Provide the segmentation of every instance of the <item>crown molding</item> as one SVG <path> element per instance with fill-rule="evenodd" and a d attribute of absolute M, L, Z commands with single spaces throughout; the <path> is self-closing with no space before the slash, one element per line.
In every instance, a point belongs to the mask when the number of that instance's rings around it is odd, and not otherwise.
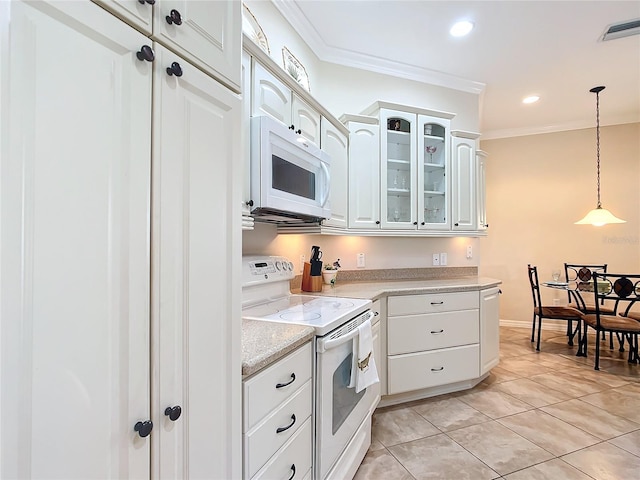
<path fill-rule="evenodd" d="M 393 61 L 345 49 L 341 49 L 327 45 L 318 33 L 313 25 L 304 15 L 296 3 L 283 0 L 271 0 L 273 4 L 286 20 L 321 61 L 355 68 L 405 79 L 480 95 L 484 91 L 486 84 L 470 80 L 421 67 Z"/>

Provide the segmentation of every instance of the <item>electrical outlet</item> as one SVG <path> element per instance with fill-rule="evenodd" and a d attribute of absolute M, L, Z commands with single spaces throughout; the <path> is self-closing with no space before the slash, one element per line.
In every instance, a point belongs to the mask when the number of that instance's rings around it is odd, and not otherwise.
<path fill-rule="evenodd" d="M 440 253 L 440 266 L 446 266 L 447 264 L 447 253 Z"/>
<path fill-rule="evenodd" d="M 357 256 L 356 264 L 358 268 L 364 268 L 365 266 L 365 254 L 363 253 L 358 253 Z"/>
<path fill-rule="evenodd" d="M 301 273 L 303 272 L 304 264 L 306 261 L 306 257 L 303 253 L 301 256 L 300 254 L 300 261 L 299 272 Z"/>
<path fill-rule="evenodd" d="M 435 253 L 432 256 L 432 265 L 435 266 L 439 266 L 440 264 L 440 258 L 439 254 Z"/>
<path fill-rule="evenodd" d="M 472 246 L 470 245 L 467 246 L 466 257 L 467 259 L 471 259 L 473 255 L 472 252 Z"/>

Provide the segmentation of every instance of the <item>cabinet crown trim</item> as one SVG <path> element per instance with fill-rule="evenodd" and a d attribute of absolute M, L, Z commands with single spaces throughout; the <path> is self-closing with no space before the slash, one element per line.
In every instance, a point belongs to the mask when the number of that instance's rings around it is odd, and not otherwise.
<path fill-rule="evenodd" d="M 422 108 L 420 107 L 403 105 L 389 102 L 380 101 L 376 101 L 362 112 L 363 115 L 371 115 L 377 112 L 381 109 L 399 110 L 408 113 L 419 114 L 452 120 L 456 115 L 455 113 Z"/>
<path fill-rule="evenodd" d="M 467 131 L 457 130 L 453 130 L 450 132 L 451 136 L 461 138 L 474 139 L 478 139 L 481 135 L 480 133 Z"/>

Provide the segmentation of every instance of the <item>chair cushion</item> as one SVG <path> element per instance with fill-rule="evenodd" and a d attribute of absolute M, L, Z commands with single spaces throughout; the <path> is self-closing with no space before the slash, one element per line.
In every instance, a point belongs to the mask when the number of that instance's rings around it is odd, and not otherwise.
<path fill-rule="evenodd" d="M 600 315 L 600 324 L 601 328 L 606 330 L 621 331 L 640 333 L 640 321 L 625 317 L 608 315 Z M 597 324 L 597 316 L 594 314 L 587 314 L 582 316 L 582 320 L 591 327 L 595 328 Z"/>
<path fill-rule="evenodd" d="M 580 309 L 577 305 L 573 304 L 568 304 L 569 307 L 576 308 L 586 314 L 596 314 L 596 308 L 594 304 L 590 304 L 586 303 L 584 309 Z M 609 315 L 613 315 L 615 313 L 613 308 L 601 304 L 599 310 L 601 314 Z"/>
<path fill-rule="evenodd" d="M 542 316 L 546 318 L 573 320 L 580 320 L 583 314 L 578 310 L 574 308 L 566 306 L 542 306 Z"/>
<path fill-rule="evenodd" d="M 635 320 L 640 321 L 640 312 L 630 312 L 625 316 L 627 317 Z"/>

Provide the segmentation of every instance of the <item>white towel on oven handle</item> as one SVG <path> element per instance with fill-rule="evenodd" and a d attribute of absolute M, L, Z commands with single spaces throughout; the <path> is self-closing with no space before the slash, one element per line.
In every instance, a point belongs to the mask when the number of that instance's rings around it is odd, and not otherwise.
<path fill-rule="evenodd" d="M 374 360 L 372 330 L 370 320 L 367 320 L 358 326 L 358 334 L 353 340 L 353 348 L 352 363 L 350 381 L 348 387 L 351 388 L 355 387 L 356 394 L 374 384 L 379 382 L 376 365 Z"/>

